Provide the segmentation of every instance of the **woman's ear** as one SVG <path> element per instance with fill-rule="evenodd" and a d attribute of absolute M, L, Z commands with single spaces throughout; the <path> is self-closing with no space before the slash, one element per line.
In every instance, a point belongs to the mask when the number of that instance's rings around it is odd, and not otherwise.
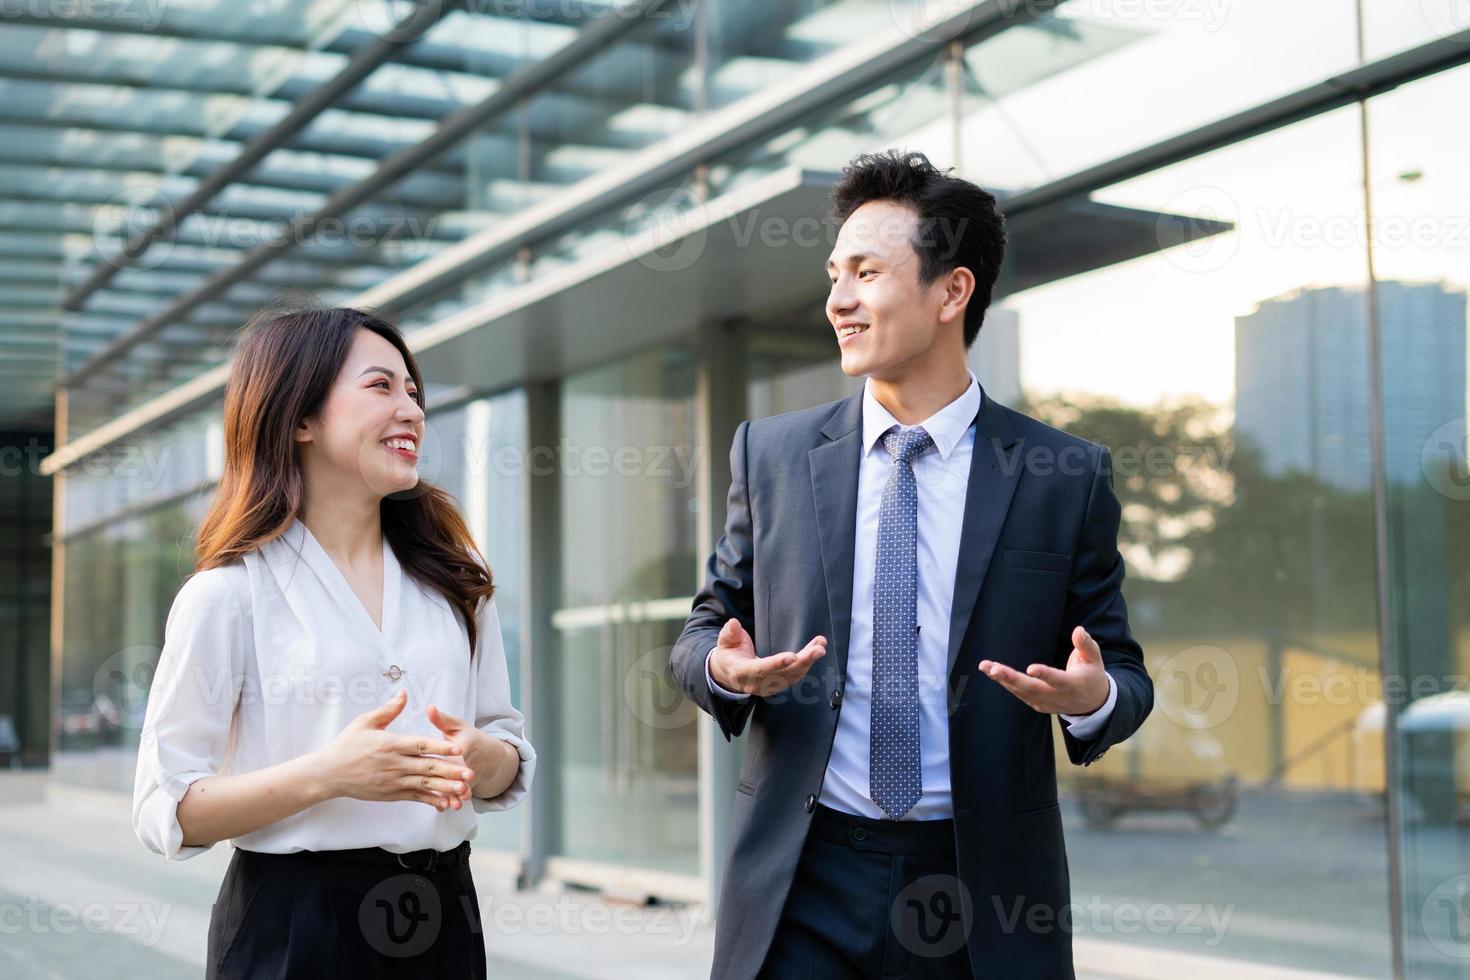
<path fill-rule="evenodd" d="M 298 423 L 294 433 L 294 441 L 302 443 L 313 441 L 314 431 L 309 419 L 304 419 Z"/>

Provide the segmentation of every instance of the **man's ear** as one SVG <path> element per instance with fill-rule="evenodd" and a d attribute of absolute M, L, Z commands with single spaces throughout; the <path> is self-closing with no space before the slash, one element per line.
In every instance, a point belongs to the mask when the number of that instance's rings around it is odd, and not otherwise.
<path fill-rule="evenodd" d="M 944 281 L 944 293 L 940 313 L 940 322 L 947 323 L 954 319 L 959 319 L 962 325 L 967 302 L 973 295 L 975 287 L 975 278 L 973 272 L 964 266 L 958 266 L 947 275 Z"/>

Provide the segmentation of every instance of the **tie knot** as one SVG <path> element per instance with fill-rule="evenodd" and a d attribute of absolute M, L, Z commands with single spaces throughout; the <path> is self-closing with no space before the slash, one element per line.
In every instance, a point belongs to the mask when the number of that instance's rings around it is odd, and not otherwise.
<path fill-rule="evenodd" d="M 895 461 L 899 463 L 909 463 L 933 444 L 933 438 L 921 426 L 906 430 L 892 429 L 883 436 L 884 446 Z"/>

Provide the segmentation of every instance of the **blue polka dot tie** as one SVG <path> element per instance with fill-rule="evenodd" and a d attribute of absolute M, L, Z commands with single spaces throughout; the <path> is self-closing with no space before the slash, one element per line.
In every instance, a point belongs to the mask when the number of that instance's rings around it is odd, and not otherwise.
<path fill-rule="evenodd" d="M 921 770 L 917 662 L 917 486 L 911 462 L 934 443 L 931 436 L 921 427 L 905 430 L 895 427 L 883 436 L 883 444 L 894 460 L 881 500 L 876 553 L 873 618 L 873 667 L 870 730 L 870 797 L 892 819 L 901 819 L 921 797 Z"/>

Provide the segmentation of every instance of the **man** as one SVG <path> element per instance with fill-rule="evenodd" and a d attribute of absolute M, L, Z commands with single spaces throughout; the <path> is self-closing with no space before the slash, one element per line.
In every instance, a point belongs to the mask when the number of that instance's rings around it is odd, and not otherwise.
<path fill-rule="evenodd" d="M 922 154 L 890 152 L 856 158 L 832 193 L 840 231 L 826 267 L 831 287 L 827 305 L 846 375 L 867 377 L 863 393 L 835 403 L 739 425 L 734 439 L 726 526 L 669 665 L 675 682 L 732 737 L 751 729 L 733 809 L 712 976 L 715 980 L 873 978 L 1072 978 L 1070 889 L 1057 796 L 1051 714 L 1059 714 L 1069 761 L 1086 766 L 1136 730 L 1152 708 L 1152 684 L 1128 627 L 1117 538 L 1120 517 L 1107 450 L 993 402 L 965 366 L 993 292 L 1007 240 L 993 195 L 935 168 Z"/>

